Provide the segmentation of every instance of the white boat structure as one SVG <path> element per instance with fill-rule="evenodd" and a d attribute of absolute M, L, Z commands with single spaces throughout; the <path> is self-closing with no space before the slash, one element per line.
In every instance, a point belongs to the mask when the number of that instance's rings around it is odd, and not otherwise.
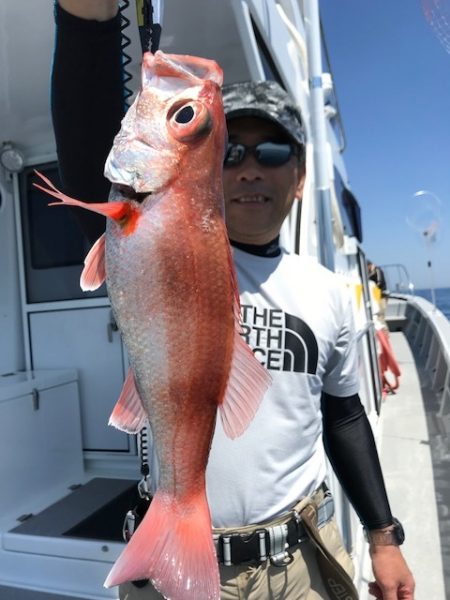
<path fill-rule="evenodd" d="M 47 199 L 31 186 L 34 167 L 56 179 L 57 168 L 49 105 L 49 81 L 54 39 L 53 5 L 49 0 L 33 0 L 33 9 L 15 0 L 2 0 L 0 7 L 0 276 L 0 599 L 5 600 L 60 600 L 117 598 L 117 589 L 103 589 L 103 580 L 122 549 L 122 523 L 126 512 L 138 502 L 137 483 L 141 478 L 137 439 L 107 427 L 108 417 L 119 395 L 127 368 L 126 356 L 104 289 L 95 294 L 82 294 L 78 283 L 87 246 L 67 211 L 46 211 Z M 387 302 L 391 341 L 402 372 L 400 389 L 383 399 L 374 322 L 376 317 L 366 270 L 360 208 L 349 187 L 344 161 L 344 134 L 320 25 L 318 0 L 172 0 L 165 3 L 161 48 L 169 52 L 198 55 L 218 60 L 228 82 L 250 79 L 276 79 L 291 93 L 301 109 L 307 132 L 307 179 L 301 213 L 296 206 L 283 231 L 283 242 L 293 251 L 311 255 L 340 274 L 354 290 L 354 307 L 360 355 L 361 396 L 378 441 L 393 512 L 403 521 L 407 534 L 405 553 L 417 580 L 417 600 L 443 600 L 450 598 L 450 323 L 432 304 L 413 295 L 400 279 L 390 286 L 394 296 Z M 356 564 L 356 582 L 361 598 L 367 598 L 367 582 L 371 577 L 361 527 L 330 470 L 330 482 L 335 495 L 339 523 Z M 140 54 L 134 3 L 122 9 L 132 24 L 123 32 L 131 38 L 129 72 L 138 75 Z"/>

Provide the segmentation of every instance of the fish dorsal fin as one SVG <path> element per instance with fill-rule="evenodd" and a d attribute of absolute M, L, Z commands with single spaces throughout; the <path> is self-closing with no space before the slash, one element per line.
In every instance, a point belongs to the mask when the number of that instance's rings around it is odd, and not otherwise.
<path fill-rule="evenodd" d="M 122 391 L 110 417 L 109 424 L 122 431 L 133 434 L 138 432 L 148 423 L 148 417 L 136 387 L 134 375 L 132 369 L 130 368 L 126 377 Z"/>
<path fill-rule="evenodd" d="M 81 289 L 84 291 L 93 291 L 97 289 L 102 285 L 106 278 L 105 261 L 105 234 L 103 234 L 95 243 L 87 255 L 84 262 L 85 266 L 82 272 L 80 282 Z"/>

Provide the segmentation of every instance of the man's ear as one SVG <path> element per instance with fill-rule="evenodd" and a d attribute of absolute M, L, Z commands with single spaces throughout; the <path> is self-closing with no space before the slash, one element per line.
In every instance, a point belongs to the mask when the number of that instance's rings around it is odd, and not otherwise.
<path fill-rule="evenodd" d="M 296 200 L 301 201 L 303 196 L 304 184 L 305 184 L 306 172 L 304 168 L 299 178 L 299 179 L 296 191 Z"/>

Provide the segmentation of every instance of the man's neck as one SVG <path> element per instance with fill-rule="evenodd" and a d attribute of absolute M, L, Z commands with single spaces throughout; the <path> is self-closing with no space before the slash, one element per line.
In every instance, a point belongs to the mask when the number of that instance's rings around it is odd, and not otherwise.
<path fill-rule="evenodd" d="M 230 244 L 235 247 L 243 251 L 254 255 L 266 257 L 276 257 L 280 255 L 281 251 L 279 244 L 279 236 L 267 243 L 259 245 L 255 244 L 251 244 L 243 243 L 232 240 L 230 240 Z"/>

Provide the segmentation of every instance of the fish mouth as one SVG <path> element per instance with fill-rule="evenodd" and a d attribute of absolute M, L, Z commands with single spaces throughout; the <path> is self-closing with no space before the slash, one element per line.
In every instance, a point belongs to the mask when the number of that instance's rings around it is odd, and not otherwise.
<path fill-rule="evenodd" d="M 138 192 L 132 187 L 126 184 L 121 184 L 117 183 L 112 185 L 112 190 L 115 199 L 119 198 L 119 197 L 126 200 L 133 201 L 140 203 L 140 204 L 144 202 L 148 196 L 149 196 L 153 193 L 151 191 L 143 192 Z"/>

